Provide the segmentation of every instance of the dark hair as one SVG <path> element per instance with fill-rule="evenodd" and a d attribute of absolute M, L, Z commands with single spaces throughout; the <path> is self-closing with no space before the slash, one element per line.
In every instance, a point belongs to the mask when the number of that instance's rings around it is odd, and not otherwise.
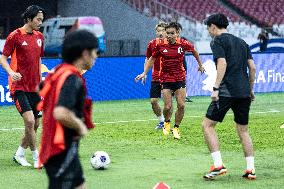
<path fill-rule="evenodd" d="M 163 22 L 158 23 L 155 27 L 156 31 L 158 27 L 163 27 L 164 29 L 167 25 L 167 23 Z"/>
<path fill-rule="evenodd" d="M 63 42 L 62 53 L 62 57 L 64 61 L 64 62 L 72 64 L 73 62 L 82 56 L 82 52 L 85 50 L 89 50 L 90 51 L 98 48 L 98 40 L 96 36 L 92 33 L 86 30 L 77 30 L 73 32 L 70 32 L 66 37 Z"/>
<path fill-rule="evenodd" d="M 28 19 L 34 20 L 32 19 L 37 16 L 38 13 L 43 13 L 44 17 L 45 15 L 45 10 L 42 8 L 36 5 L 33 5 L 29 6 L 21 16 L 26 24 L 28 21 Z"/>
<path fill-rule="evenodd" d="M 177 23 L 177 24 L 179 28 L 179 30 L 182 30 L 183 29 L 181 24 L 179 23 Z"/>
<path fill-rule="evenodd" d="M 175 28 L 177 32 L 178 31 L 179 31 L 180 28 L 179 23 L 175 22 L 171 22 L 164 28 L 166 29 L 171 28 Z"/>
<path fill-rule="evenodd" d="M 216 25 L 219 29 L 223 29 L 222 28 L 226 29 L 229 24 L 227 17 L 223 14 L 220 13 L 211 15 L 206 19 L 205 18 L 204 24 L 210 27 L 212 23 L 213 24 Z"/>

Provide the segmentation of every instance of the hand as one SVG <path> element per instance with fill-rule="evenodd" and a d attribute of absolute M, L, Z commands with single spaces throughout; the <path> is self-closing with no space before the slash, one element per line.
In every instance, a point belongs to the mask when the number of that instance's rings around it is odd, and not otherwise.
<path fill-rule="evenodd" d="M 253 91 L 250 92 L 251 101 L 254 101 L 255 99 L 255 95 Z"/>
<path fill-rule="evenodd" d="M 22 77 L 20 73 L 16 72 L 12 72 L 9 74 L 12 80 L 13 81 L 17 81 L 21 80 Z"/>
<path fill-rule="evenodd" d="M 212 102 L 213 101 L 218 101 L 219 99 L 219 91 L 213 91 L 211 95 Z"/>
<path fill-rule="evenodd" d="M 199 66 L 198 71 L 202 72 L 201 73 L 202 75 L 205 71 L 205 70 L 203 66 Z"/>
<path fill-rule="evenodd" d="M 137 76 L 136 75 L 135 82 L 137 82 L 141 79 L 146 78 L 146 75 L 143 71 L 143 73 Z"/>
<path fill-rule="evenodd" d="M 82 124 L 77 132 L 78 132 L 78 133 L 80 137 L 84 137 L 88 132 L 88 130 L 85 124 Z"/>
<path fill-rule="evenodd" d="M 144 78 L 143 77 L 141 81 L 142 85 L 145 85 L 147 76 L 146 74 Z"/>

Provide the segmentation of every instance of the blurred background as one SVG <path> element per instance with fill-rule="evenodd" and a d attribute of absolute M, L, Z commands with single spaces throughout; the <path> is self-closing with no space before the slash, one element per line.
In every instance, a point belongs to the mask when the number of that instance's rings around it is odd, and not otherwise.
<path fill-rule="evenodd" d="M 47 12 L 46 19 L 53 18 L 92 16 L 100 17 L 105 33 L 104 40 L 106 46 L 106 50 L 103 56 L 129 56 L 144 55 L 147 44 L 151 39 L 155 37 L 154 28 L 159 21 L 177 21 L 184 27 L 182 35 L 194 43 L 197 49 L 201 53 L 211 53 L 209 45 L 210 37 L 207 33 L 206 27 L 202 23 L 207 16 L 214 13 L 223 13 L 230 19 L 229 32 L 244 39 L 250 45 L 253 52 L 261 51 L 284 51 L 284 43 L 283 39 L 284 33 L 284 0 L 184 0 L 83 0 L 79 1 L 75 0 L 24 0 L 8 0 L 10 1 L 1 0 L 0 3 L 1 10 L 0 15 L 0 38 L 5 39 L 10 32 L 23 24 L 20 14 L 30 5 L 35 4 L 44 8 Z M 57 31 L 64 30 L 64 22 L 57 24 Z M 263 42 L 266 47 L 260 48 L 260 42 Z M 3 40 L 0 44 L 0 51 L 3 47 Z M 45 37 L 49 34 L 45 31 Z"/>

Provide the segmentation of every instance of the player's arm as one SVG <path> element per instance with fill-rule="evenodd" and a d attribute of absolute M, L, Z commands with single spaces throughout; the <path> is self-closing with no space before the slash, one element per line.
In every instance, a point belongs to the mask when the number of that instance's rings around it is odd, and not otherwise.
<path fill-rule="evenodd" d="M 142 78 L 141 83 L 144 85 L 146 82 L 147 75 L 144 76 L 146 77 Z M 149 59 L 146 57 L 145 59 L 144 66 L 144 70 L 146 66 L 146 64 Z"/>
<path fill-rule="evenodd" d="M 84 136 L 86 135 L 88 131 L 86 126 L 83 121 L 76 116 L 72 111 L 67 108 L 63 106 L 58 106 L 54 108 L 53 114 L 54 118 L 62 125 L 65 127 L 75 130 L 80 136 Z"/>
<path fill-rule="evenodd" d="M 195 58 L 197 62 L 199 67 L 198 70 L 199 71 L 202 73 L 206 72 L 205 71 L 204 67 L 202 66 L 202 62 L 199 55 L 198 50 L 197 52 L 194 48 L 192 52 L 192 53 Z"/>
<path fill-rule="evenodd" d="M 22 77 L 20 73 L 17 73 L 13 71 L 8 63 L 7 59 L 9 58 L 3 54 L 2 53 L 0 64 L 1 62 L 1 65 L 5 71 L 9 74 L 13 81 L 17 81 L 21 79 Z"/>
<path fill-rule="evenodd" d="M 217 75 L 213 90 L 213 91 L 211 95 L 212 100 L 214 101 L 218 101 L 219 99 L 219 87 L 224 77 L 226 70 L 227 64 L 225 58 L 218 58 L 217 61 Z"/>
<path fill-rule="evenodd" d="M 153 65 L 156 59 L 155 57 L 151 56 L 149 60 L 148 59 L 144 67 L 144 72 L 140 74 L 137 76 L 136 76 L 135 80 L 136 82 L 140 80 L 141 79 L 145 78 L 146 75 L 150 69 Z"/>
<path fill-rule="evenodd" d="M 218 101 L 219 99 L 219 87 L 223 79 L 226 72 L 227 64 L 225 57 L 225 51 L 222 44 L 221 43 L 218 39 L 214 39 L 211 43 L 210 45 L 212 50 L 214 59 L 216 63 L 217 71 L 217 75 L 213 89 L 213 91 L 211 95 L 211 99 L 214 101 Z"/>
<path fill-rule="evenodd" d="M 202 65 L 202 61 L 201 60 L 198 52 L 194 47 L 194 45 L 187 40 L 183 40 L 182 42 L 184 50 L 188 52 L 192 52 L 192 53 L 195 58 L 197 62 L 199 67 L 198 66 L 198 71 L 200 71 L 202 73 L 206 72 L 205 71 L 205 70 Z"/>
<path fill-rule="evenodd" d="M 249 78 L 251 93 L 250 91 L 251 95 L 251 99 L 252 101 L 255 100 L 254 92 L 253 91 L 254 83 L 255 79 L 256 69 L 253 59 L 248 59 L 248 64 L 249 74 Z"/>
<path fill-rule="evenodd" d="M 87 128 L 83 121 L 78 117 L 75 114 L 72 110 L 73 110 L 76 105 L 77 100 L 81 100 L 83 99 L 78 99 L 78 95 L 82 89 L 82 81 L 77 78 L 77 76 L 71 75 L 65 81 L 61 89 L 59 96 L 57 105 L 54 110 L 53 113 L 54 118 L 65 127 L 75 130 L 81 136 L 83 136 L 87 134 Z M 72 94 L 74 95 L 69 95 Z M 79 97 L 81 96 L 80 94 Z"/>

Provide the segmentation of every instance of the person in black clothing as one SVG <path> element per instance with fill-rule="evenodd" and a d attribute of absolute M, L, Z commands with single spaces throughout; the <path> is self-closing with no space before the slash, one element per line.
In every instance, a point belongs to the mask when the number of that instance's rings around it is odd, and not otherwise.
<path fill-rule="evenodd" d="M 259 33 L 258 38 L 260 41 L 260 51 L 263 52 L 267 50 L 267 46 L 269 38 L 269 36 L 267 32 L 266 33 L 265 29 L 262 29 L 260 35 Z"/>
<path fill-rule="evenodd" d="M 210 45 L 213 53 L 213 57 L 216 64 L 217 72 L 217 76 L 211 96 L 212 101 L 208 108 L 207 112 L 202 124 L 205 140 L 211 153 L 214 163 L 209 173 L 202 178 L 210 180 L 213 179 L 217 176 L 226 173 L 227 170 L 223 164 L 219 148 L 219 144 L 215 128 L 217 122 L 222 122 L 228 110 L 232 109 L 234 116 L 234 120 L 236 124 L 236 129 L 242 145 L 247 164 L 246 172 L 242 177 L 249 179 L 256 179 L 254 163 L 253 144 L 250 136 L 248 132 L 248 123 L 251 101 L 255 99 L 253 89 L 256 70 L 248 44 L 243 40 L 233 35 L 228 33 L 226 29 L 229 24 L 225 15 L 221 14 L 213 14 L 204 21 L 209 33 L 213 38 Z M 248 68 L 249 73 L 246 72 Z"/>
<path fill-rule="evenodd" d="M 85 181 L 81 164 L 79 158 L 78 151 L 80 138 L 86 135 L 88 131 L 87 129 L 93 127 L 92 121 L 89 119 L 91 115 L 91 100 L 87 98 L 87 90 L 85 81 L 81 74 L 85 71 L 91 69 L 97 56 L 98 41 L 94 34 L 86 30 L 77 30 L 67 35 L 63 43 L 62 53 L 63 63 L 56 67 L 54 72 L 49 74 L 41 87 L 40 94 L 45 98 L 42 102 L 43 116 L 43 129 L 41 142 L 40 161 L 44 164 L 49 181 L 49 189 L 69 189 L 73 188 L 80 189 L 85 189 Z"/>

